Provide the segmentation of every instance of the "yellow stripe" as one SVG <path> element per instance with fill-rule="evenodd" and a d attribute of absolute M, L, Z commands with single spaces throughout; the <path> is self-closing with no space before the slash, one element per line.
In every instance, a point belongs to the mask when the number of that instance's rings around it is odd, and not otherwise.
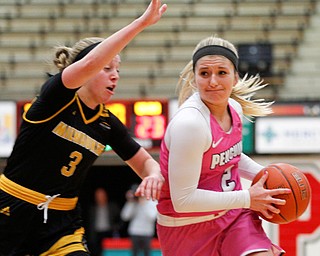
<path fill-rule="evenodd" d="M 85 124 L 88 124 L 96 120 L 98 119 L 96 118 L 99 118 L 103 111 L 103 109 L 104 109 L 102 104 L 99 105 L 99 110 L 96 115 L 95 115 L 91 118 L 88 120 L 86 118 L 84 113 L 78 96 L 77 95 L 76 99 L 78 106 L 80 110 L 81 115 Z"/>
<path fill-rule="evenodd" d="M 41 120 L 33 121 L 34 120 L 29 120 L 26 116 L 27 111 L 24 112 L 22 116 L 24 120 L 30 123 L 35 124 L 40 124 L 48 121 L 54 118 L 55 117 L 69 106 L 76 100 L 82 117 L 85 124 L 88 124 L 96 120 L 101 116 L 99 115 L 106 115 L 104 114 L 103 113 L 104 108 L 103 104 L 100 104 L 99 109 L 99 110 L 96 115 L 95 115 L 91 118 L 88 121 L 86 118 L 83 111 L 79 98 L 77 94 L 76 93 L 74 97 L 71 101 L 61 108 L 61 109 L 51 116 L 45 119 Z"/>
<path fill-rule="evenodd" d="M 28 119 L 26 116 L 27 111 L 24 112 L 22 116 L 24 120 L 30 123 L 34 124 L 38 124 L 46 122 L 52 119 L 64 110 L 73 103 L 76 98 L 77 98 L 77 94 L 76 94 L 73 99 L 58 111 L 54 114 L 48 118 L 43 120 L 33 121 Z"/>
<path fill-rule="evenodd" d="M 79 228 L 81 229 L 76 230 L 74 234 L 68 235 L 61 238 L 47 251 L 41 254 L 40 256 L 49 256 L 47 255 L 54 256 L 63 256 L 68 254 L 69 253 L 77 251 L 87 251 L 82 243 L 84 232 L 84 228 Z"/>
<path fill-rule="evenodd" d="M 13 196 L 20 199 L 35 205 L 46 202 L 47 200 L 46 195 L 43 194 L 24 187 L 12 181 L 7 178 L 2 174 L 0 177 L 0 189 Z M 78 197 L 72 198 L 65 198 L 55 197 L 50 203 L 48 208 L 50 209 L 59 210 L 70 210 L 74 209 L 78 200 Z"/>

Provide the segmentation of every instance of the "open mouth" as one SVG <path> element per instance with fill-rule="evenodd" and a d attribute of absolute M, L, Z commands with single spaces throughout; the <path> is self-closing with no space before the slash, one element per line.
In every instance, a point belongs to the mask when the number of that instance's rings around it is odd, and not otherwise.
<path fill-rule="evenodd" d="M 107 86 L 107 90 L 112 91 L 114 91 L 114 87 L 112 86 L 108 87 Z"/>

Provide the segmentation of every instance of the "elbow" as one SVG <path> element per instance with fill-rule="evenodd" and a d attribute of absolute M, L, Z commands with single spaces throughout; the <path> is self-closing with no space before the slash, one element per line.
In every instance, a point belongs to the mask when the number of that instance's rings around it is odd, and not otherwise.
<path fill-rule="evenodd" d="M 184 213 L 189 212 L 188 207 L 188 205 L 185 200 L 181 200 L 182 199 L 178 200 L 172 200 L 173 207 L 174 211 L 176 211 L 178 213 Z"/>
<path fill-rule="evenodd" d="M 94 58 L 90 58 L 89 55 L 87 58 L 83 59 L 82 66 L 83 69 L 87 72 L 95 72 L 97 70 L 101 70 L 99 69 L 101 68 L 97 69 L 97 67 L 96 60 Z"/>
<path fill-rule="evenodd" d="M 185 213 L 194 212 L 194 205 L 197 204 L 197 200 L 196 193 L 197 189 L 196 188 L 193 188 L 189 189 L 183 189 L 183 192 L 185 193 L 171 193 L 171 197 L 173 208 L 177 213 Z"/>

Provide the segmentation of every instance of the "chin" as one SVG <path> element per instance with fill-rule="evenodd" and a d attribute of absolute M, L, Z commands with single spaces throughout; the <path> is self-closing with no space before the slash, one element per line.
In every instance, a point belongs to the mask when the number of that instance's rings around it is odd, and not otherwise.
<path fill-rule="evenodd" d="M 105 97 L 100 101 L 104 104 L 108 103 L 111 99 L 112 96 L 111 95 L 107 97 Z"/>

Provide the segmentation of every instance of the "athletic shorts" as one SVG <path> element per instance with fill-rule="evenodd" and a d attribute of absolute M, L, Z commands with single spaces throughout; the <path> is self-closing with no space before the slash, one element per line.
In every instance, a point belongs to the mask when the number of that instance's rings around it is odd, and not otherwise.
<path fill-rule="evenodd" d="M 178 255 L 189 256 L 244 256 L 254 252 L 261 252 L 271 250 L 278 256 L 284 253 L 282 249 L 272 243 L 265 233 L 262 227 L 262 223 L 257 214 L 247 209 L 229 210 L 225 215 L 216 219 L 199 223 L 176 227 L 168 227 L 157 224 L 157 232 L 163 256 L 174 256 Z"/>
<path fill-rule="evenodd" d="M 0 256 L 8 256 L 35 255 L 40 256 L 53 255 L 67 255 L 73 252 L 82 252 L 81 255 L 89 255 L 84 238 L 84 230 L 81 224 L 80 211 L 78 204 L 74 210 L 65 211 L 48 209 L 48 218 L 47 223 L 44 223 L 44 214 L 43 210 L 38 210 L 36 205 L 27 202 L 12 196 L 0 190 Z"/>

